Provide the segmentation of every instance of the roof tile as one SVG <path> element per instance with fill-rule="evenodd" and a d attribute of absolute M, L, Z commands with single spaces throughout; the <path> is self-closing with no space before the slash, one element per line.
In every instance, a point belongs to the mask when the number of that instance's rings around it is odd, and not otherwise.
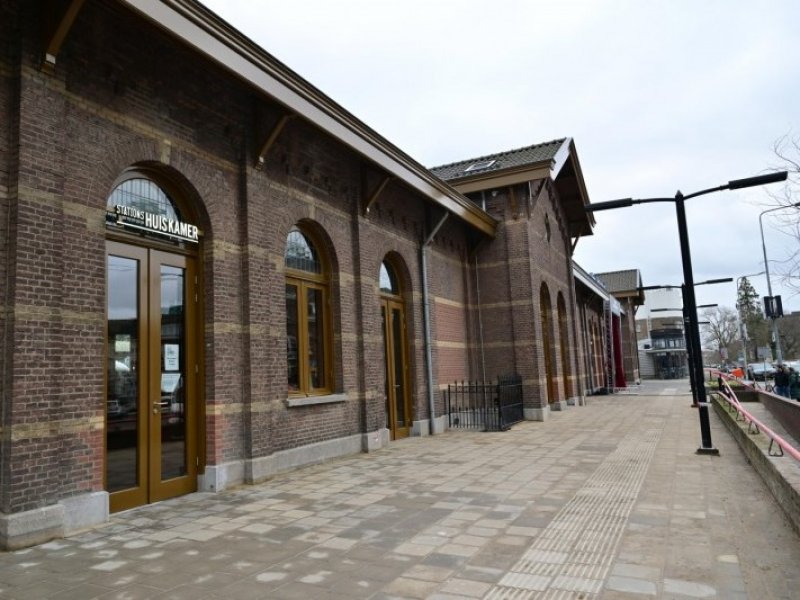
<path fill-rule="evenodd" d="M 638 288 L 642 286 L 640 273 L 638 269 L 625 270 L 610 272 L 592 274 L 601 281 L 611 293 L 628 292 L 636 292 L 638 295 Z"/>
<path fill-rule="evenodd" d="M 436 167 L 430 169 L 433 174 L 445 181 L 457 179 L 479 173 L 499 170 L 552 160 L 567 138 L 562 138 L 543 143 L 460 161 Z M 470 166 L 480 163 L 494 161 L 485 168 L 466 171 Z"/>

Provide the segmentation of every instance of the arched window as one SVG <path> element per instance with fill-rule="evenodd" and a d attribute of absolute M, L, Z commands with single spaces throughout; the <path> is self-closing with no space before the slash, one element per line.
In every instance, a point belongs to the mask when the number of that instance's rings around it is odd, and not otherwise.
<path fill-rule="evenodd" d="M 177 208 L 172 200 L 162 188 L 149 179 L 135 177 L 124 181 L 115 188 L 109 197 L 107 203 L 108 212 L 114 213 L 116 207 L 120 206 L 132 208 L 178 221 L 182 220 Z"/>
<path fill-rule="evenodd" d="M 106 224 L 109 231 L 123 232 L 127 234 L 135 234 L 139 237 L 138 241 L 157 240 L 174 244 L 188 250 L 200 241 L 201 232 L 195 223 L 185 220 L 169 191 L 154 181 L 144 176 L 147 170 L 126 173 L 126 178 L 119 183 L 108 197 L 106 215 Z"/>
<path fill-rule="evenodd" d="M 571 366 L 570 359 L 570 353 L 566 304 L 562 293 L 559 291 L 557 299 L 557 308 L 559 327 L 561 362 L 565 397 L 568 399 L 572 397 Z"/>
<path fill-rule="evenodd" d="M 380 266 L 379 279 L 380 290 L 382 293 L 394 295 L 399 295 L 400 292 L 396 276 L 393 268 L 384 261 Z"/>
<path fill-rule="evenodd" d="M 396 266 L 399 262 L 398 258 L 393 259 L 386 258 L 381 265 L 379 271 L 380 305 L 384 343 L 386 422 L 392 439 L 404 438 L 410 434 L 413 415 L 408 367 L 408 347 L 405 309 L 400 282 L 398 276 Z"/>
<path fill-rule="evenodd" d="M 285 265 L 286 279 L 285 290 L 287 345 L 288 389 L 290 394 L 316 395 L 332 392 L 330 313 L 328 307 L 329 284 L 327 268 L 311 237 L 294 226 L 287 236 L 285 252 Z"/>
<path fill-rule="evenodd" d="M 542 332 L 542 349 L 544 356 L 544 361 L 548 402 L 550 404 L 556 401 L 555 371 L 554 358 L 554 341 L 552 311 L 549 291 L 546 284 L 542 283 L 540 290 L 540 312 Z"/>

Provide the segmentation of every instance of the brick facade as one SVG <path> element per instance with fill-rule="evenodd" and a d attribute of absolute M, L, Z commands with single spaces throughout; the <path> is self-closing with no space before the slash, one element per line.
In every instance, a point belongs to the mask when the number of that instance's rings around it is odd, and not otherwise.
<path fill-rule="evenodd" d="M 52 72 L 42 68 L 40 21 L 46 2 L 18 0 L 0 5 L 0 112 L 9 117 L 0 122 L 0 280 L 4 281 L 0 319 L 2 414 L 0 446 L 0 544 L 17 545 L 59 534 L 58 524 L 13 542 L 9 525 L 16 516 L 49 509 L 73 498 L 104 493 L 106 407 L 105 403 L 107 198 L 123 174 L 135 168 L 175 192 L 177 204 L 203 233 L 198 256 L 200 328 L 198 464 L 204 490 L 263 479 L 280 468 L 321 459 L 314 449 L 353 439 L 363 451 L 381 447 L 387 426 L 384 348 L 378 277 L 381 262 L 389 256 L 397 272 L 405 313 L 413 432 L 425 434 L 444 410 L 440 387 L 460 379 L 492 379 L 512 371 L 522 375 L 528 416 L 574 401 L 587 390 L 585 350 L 571 266 L 571 226 L 560 188 L 546 177 L 496 189 L 487 200 L 486 211 L 497 223 L 496 235 L 489 235 L 460 211 L 453 211 L 433 237 L 427 251 L 433 382 L 427 379 L 421 252 L 423 242 L 451 205 L 394 177 L 365 205 L 366 200 L 385 178 L 380 166 L 300 115 L 282 122 L 286 108 L 115 1 L 87 0 L 69 31 Z M 287 397 L 287 354 L 284 251 L 289 230 L 298 224 L 311 233 L 328 267 L 334 384 L 330 397 L 293 405 Z M 550 346 L 543 349 L 542 294 L 548 295 Z M 277 132 L 261 160 L 258 153 L 271 132 Z M 551 353 L 550 394 L 544 352 Z M 430 414 L 429 389 L 434 388 L 434 415 Z"/>

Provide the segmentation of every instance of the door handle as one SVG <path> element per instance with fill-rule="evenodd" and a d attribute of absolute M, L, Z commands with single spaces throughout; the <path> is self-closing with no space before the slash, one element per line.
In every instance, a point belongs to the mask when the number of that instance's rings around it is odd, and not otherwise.
<path fill-rule="evenodd" d="M 155 415 L 159 414 L 161 409 L 161 405 L 160 401 L 157 401 L 153 402 L 153 414 Z"/>

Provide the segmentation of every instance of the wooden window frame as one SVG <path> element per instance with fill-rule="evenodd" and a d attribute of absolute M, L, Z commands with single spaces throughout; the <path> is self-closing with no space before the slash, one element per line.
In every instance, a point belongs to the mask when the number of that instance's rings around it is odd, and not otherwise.
<path fill-rule="evenodd" d="M 322 273 L 314 273 L 285 267 L 285 286 L 294 286 L 297 291 L 297 364 L 299 385 L 297 390 L 286 389 L 290 398 L 332 394 L 335 388 L 332 344 L 333 338 L 332 316 L 328 265 L 316 239 L 305 231 L 298 228 L 317 253 L 322 269 Z M 309 352 L 308 292 L 313 289 L 319 291 L 322 297 L 323 323 L 322 331 L 323 339 L 322 346 L 324 365 L 324 387 L 311 387 Z M 287 345 L 287 370 L 288 368 L 288 343 Z"/>

